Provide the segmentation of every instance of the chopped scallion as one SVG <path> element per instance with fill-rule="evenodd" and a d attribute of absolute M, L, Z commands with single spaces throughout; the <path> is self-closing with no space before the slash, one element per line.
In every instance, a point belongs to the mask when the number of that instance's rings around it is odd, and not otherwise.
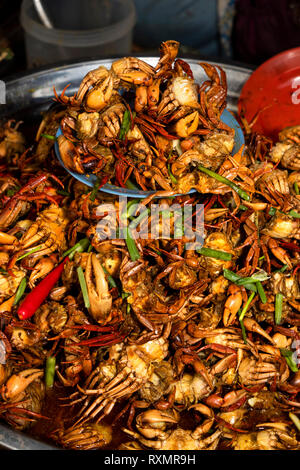
<path fill-rule="evenodd" d="M 56 140 L 56 136 L 51 135 L 42 133 L 41 136 L 42 137 L 49 139 L 47 140 L 51 140 L 55 141 Z"/>
<path fill-rule="evenodd" d="M 291 217 L 296 218 L 300 218 L 300 214 L 295 211 L 296 210 L 292 210 L 290 211 L 289 211 L 288 215 Z"/>
<path fill-rule="evenodd" d="M 102 268 L 107 277 L 109 285 L 113 288 L 117 288 L 117 285 L 114 279 L 113 278 L 108 272 L 104 266 L 102 266 Z"/>
<path fill-rule="evenodd" d="M 281 272 L 281 273 L 285 272 L 285 271 L 288 267 L 288 265 L 286 264 L 282 266 L 283 267 L 273 272 Z"/>
<path fill-rule="evenodd" d="M 72 260 L 76 252 L 84 252 L 90 245 L 89 239 L 88 238 L 84 238 L 77 243 L 71 248 L 65 252 L 64 252 L 62 256 L 64 257 L 69 256 L 69 259 Z"/>
<path fill-rule="evenodd" d="M 208 248 L 204 247 L 203 247 L 200 249 L 195 250 L 200 254 L 204 256 L 215 258 L 221 260 L 230 261 L 232 257 L 232 254 L 230 253 L 225 252 Z"/>
<path fill-rule="evenodd" d="M 240 279 L 244 279 L 242 277 L 233 272 L 228 269 L 224 268 L 223 273 L 224 277 L 232 282 L 237 283 Z M 248 284 L 244 284 L 243 287 L 254 292 L 257 292 L 256 285 L 252 283 L 246 283 Z"/>
<path fill-rule="evenodd" d="M 36 252 L 41 249 L 41 245 L 38 246 L 34 248 L 17 258 L 17 261 L 19 261 L 32 254 Z"/>
<path fill-rule="evenodd" d="M 90 302 L 87 287 L 85 277 L 81 266 L 80 266 L 78 267 L 77 268 L 77 272 L 78 278 L 80 285 L 82 293 L 85 306 L 88 310 L 90 307 Z"/>
<path fill-rule="evenodd" d="M 265 304 L 267 302 L 267 298 L 264 290 L 262 285 L 260 281 L 258 281 L 256 285 L 258 294 L 259 294 L 260 298 L 262 303 Z"/>
<path fill-rule="evenodd" d="M 14 306 L 18 304 L 22 297 L 25 291 L 27 284 L 27 280 L 25 276 L 21 281 L 17 290 L 15 296 L 13 304 Z"/>
<path fill-rule="evenodd" d="M 212 177 L 218 181 L 225 184 L 235 191 L 241 198 L 245 200 L 250 201 L 250 196 L 236 184 L 230 180 L 201 165 L 198 165 L 198 169 L 203 172 Z"/>
<path fill-rule="evenodd" d="M 129 179 L 128 178 L 125 184 L 125 185 L 128 189 L 132 189 L 137 190 L 139 189 L 138 186 L 137 186 Z"/>
<path fill-rule="evenodd" d="M 298 368 L 296 363 L 293 358 L 293 353 L 291 350 L 284 348 L 280 348 L 281 355 L 284 357 L 285 357 L 287 363 L 292 372 L 298 372 Z"/>
<path fill-rule="evenodd" d="M 64 190 L 59 189 L 56 191 L 59 195 L 66 196 L 70 196 L 70 193 L 69 192 Z"/>
<path fill-rule="evenodd" d="M 170 168 L 170 164 L 168 162 L 168 170 L 169 176 L 173 184 L 177 184 L 177 180 L 173 174 L 172 173 Z"/>
<path fill-rule="evenodd" d="M 101 180 L 97 177 L 95 182 L 91 193 L 89 199 L 93 202 L 95 201 L 97 194 L 99 188 L 101 183 Z"/>
<path fill-rule="evenodd" d="M 118 138 L 121 140 L 124 140 L 126 135 L 128 132 L 131 126 L 131 115 L 129 110 L 127 108 L 124 113 L 122 121 Z"/>
<path fill-rule="evenodd" d="M 46 361 L 45 374 L 45 382 L 46 388 L 49 388 L 53 387 L 54 382 L 55 370 L 56 362 L 56 358 L 53 356 L 48 356 Z"/>
<path fill-rule="evenodd" d="M 129 228 L 127 228 L 126 233 L 126 239 L 125 239 L 128 250 L 132 261 L 135 261 L 139 259 L 140 257 L 140 253 L 137 247 L 134 239 L 132 237 Z"/>
<path fill-rule="evenodd" d="M 276 325 L 279 325 L 281 321 L 282 315 L 283 293 L 277 293 L 275 297 L 275 321 Z"/>
<path fill-rule="evenodd" d="M 242 332 L 242 336 L 245 344 L 247 344 L 247 337 L 245 328 L 243 319 L 239 318 L 239 320 Z"/>
<path fill-rule="evenodd" d="M 244 317 L 253 299 L 255 295 L 255 292 L 252 292 L 247 301 L 245 305 L 242 310 L 241 315 L 240 313 L 239 319 L 240 321 L 243 320 Z"/>
<path fill-rule="evenodd" d="M 271 216 L 275 215 L 275 214 L 277 210 L 277 209 L 273 207 L 272 206 L 269 210 L 268 214 Z"/>

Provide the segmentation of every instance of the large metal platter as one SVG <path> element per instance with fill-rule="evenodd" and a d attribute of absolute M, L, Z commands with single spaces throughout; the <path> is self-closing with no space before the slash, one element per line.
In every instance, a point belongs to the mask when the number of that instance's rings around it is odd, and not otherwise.
<path fill-rule="evenodd" d="M 81 81 L 85 74 L 101 65 L 110 68 L 114 59 L 109 59 L 99 60 L 95 59 L 66 65 L 57 66 L 50 68 L 44 68 L 32 73 L 28 73 L 18 77 L 9 79 L 6 81 L 6 105 L 0 105 L 0 118 L 12 117 L 34 122 L 43 110 L 48 108 L 54 98 L 53 85 L 59 94 L 66 85 L 70 83 L 67 91 L 67 95 L 75 93 Z M 46 443 L 44 443 L 25 434 L 16 431 L 4 424 L 0 424 L 0 447 L 12 450 L 53 450 L 57 448 Z M 208 61 L 214 65 L 220 65 L 226 73 L 228 85 L 228 91 L 227 108 L 233 111 L 237 111 L 237 104 L 240 93 L 244 84 L 252 73 L 252 69 L 224 63 Z M 201 66 L 199 66 L 199 59 L 189 59 L 185 58 L 191 68 L 197 83 L 202 83 L 207 77 Z M 158 57 L 138 57 L 154 66 L 157 64 Z"/>
<path fill-rule="evenodd" d="M 33 116 L 47 107 L 54 97 L 53 88 L 54 85 L 59 94 L 68 83 L 70 85 L 67 91 L 67 95 L 72 94 L 76 91 L 81 81 L 85 74 L 101 65 L 110 68 L 114 59 L 105 59 L 103 60 L 93 60 L 44 69 L 9 80 L 6 84 L 6 105 L 0 105 L 0 117 L 10 114 L 20 113 L 28 115 L 29 112 Z M 252 69 L 227 64 L 217 63 L 226 71 L 228 86 L 228 109 L 236 111 L 238 98 L 244 84 L 252 73 Z M 196 82 L 200 83 L 207 79 L 205 72 L 199 64 L 199 60 L 193 59 L 185 59 L 189 64 L 194 74 Z M 139 57 L 152 65 L 157 65 L 158 57 Z M 216 61 L 210 63 L 217 65 Z"/>

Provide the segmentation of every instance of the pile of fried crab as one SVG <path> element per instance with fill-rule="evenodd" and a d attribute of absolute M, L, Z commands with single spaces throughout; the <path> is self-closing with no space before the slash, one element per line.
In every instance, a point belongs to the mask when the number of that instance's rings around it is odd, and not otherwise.
<path fill-rule="evenodd" d="M 75 96 L 54 93 L 54 101 L 37 126 L 32 139 L 22 129 L 23 123 L 10 119 L 0 125 L 0 419 L 17 429 L 67 449 L 178 450 L 300 450 L 299 390 L 300 326 L 299 279 L 300 255 L 300 125 L 281 130 L 277 143 L 252 131 L 253 122 L 248 123 L 242 115 L 237 116 L 245 136 L 245 145 L 234 154 L 234 131 L 220 120 L 226 106 L 227 88 L 224 70 L 207 62 L 198 64 L 208 77 L 202 84 L 195 83 L 189 64 L 177 57 L 179 42 L 162 42 L 156 68 L 133 56 L 114 61 L 109 71 L 102 66 L 85 75 Z M 107 216 L 111 207 L 120 215 L 120 199 L 100 191 L 106 182 L 125 187 L 128 182 L 142 190 L 154 190 L 165 210 L 156 224 L 161 231 L 167 216 L 171 228 L 169 236 L 133 238 L 129 227 L 146 228 L 151 225 L 151 206 L 159 200 L 149 197 L 143 200 L 145 211 L 137 216 L 132 209 L 135 201 L 130 199 L 118 220 L 116 230 L 110 233 Z M 204 240 L 201 248 L 186 243 L 184 231 L 179 238 L 175 215 L 166 210 L 173 204 L 192 207 L 191 222 L 195 221 L 198 206 L 204 207 Z M 78 173 L 96 173 L 98 180 L 92 189 L 74 178 L 57 162 L 54 147 L 56 141 L 65 166 Z M 124 236 L 120 237 L 120 220 L 129 222 Z"/>

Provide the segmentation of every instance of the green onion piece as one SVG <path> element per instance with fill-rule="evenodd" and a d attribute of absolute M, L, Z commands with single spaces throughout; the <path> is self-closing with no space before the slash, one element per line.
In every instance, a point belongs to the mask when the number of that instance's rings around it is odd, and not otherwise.
<path fill-rule="evenodd" d="M 32 249 L 23 255 L 22 255 L 16 259 L 18 260 L 16 261 L 19 261 L 32 254 L 37 251 L 41 249 L 42 246 L 40 245 Z"/>
<path fill-rule="evenodd" d="M 258 281 L 256 285 L 258 294 L 259 294 L 261 301 L 263 304 L 267 303 L 267 298 L 264 290 L 262 285 L 260 281 Z"/>
<path fill-rule="evenodd" d="M 203 247 L 200 249 L 195 250 L 200 254 L 204 256 L 215 258 L 221 260 L 230 261 L 232 257 L 232 254 L 230 253 L 225 252 L 212 249 Z"/>
<path fill-rule="evenodd" d="M 224 268 L 223 273 L 224 277 L 232 282 L 236 283 L 238 280 L 243 279 L 242 277 L 233 272 L 228 269 Z M 254 292 L 257 292 L 256 285 L 253 283 L 245 284 L 244 283 L 243 287 Z"/>
<path fill-rule="evenodd" d="M 126 237 L 125 239 L 128 250 L 132 261 L 135 261 L 139 259 L 140 257 L 140 253 L 137 247 L 134 239 L 132 237 L 129 228 L 127 228 L 126 231 Z"/>
<path fill-rule="evenodd" d="M 138 208 L 135 206 L 139 204 L 139 201 L 136 199 L 134 199 L 129 202 L 128 202 L 126 207 L 126 211 L 121 213 L 121 219 L 125 220 L 131 217 L 136 210 Z"/>
<path fill-rule="evenodd" d="M 125 214 L 126 218 L 130 218 L 135 212 L 137 208 L 136 205 L 140 204 L 139 203 L 139 201 L 135 199 L 131 201 L 127 204 L 127 213 Z"/>
<path fill-rule="evenodd" d="M 262 270 L 259 270 L 251 276 L 254 280 L 261 282 L 268 280 L 270 277 L 267 273 L 267 272 L 261 269 Z"/>
<path fill-rule="evenodd" d="M 101 180 L 97 177 L 95 182 L 91 193 L 89 199 L 93 202 L 95 201 L 97 194 L 99 188 L 101 183 Z"/>
<path fill-rule="evenodd" d="M 248 207 L 244 206 L 245 205 L 240 205 L 239 208 L 239 210 L 245 211 L 248 210 Z"/>
<path fill-rule="evenodd" d="M 298 416 L 291 412 L 289 412 L 289 416 L 290 418 L 293 422 L 298 430 L 299 432 L 300 430 L 300 421 L 298 417 Z"/>
<path fill-rule="evenodd" d="M 77 268 L 77 273 L 81 289 L 84 301 L 85 306 L 88 310 L 90 307 L 90 302 L 87 287 L 86 282 L 83 271 L 81 266 L 80 266 L 78 267 Z"/>
<path fill-rule="evenodd" d="M 58 139 L 55 137 L 55 136 L 47 134 L 42 133 L 41 136 L 42 137 L 44 137 L 48 139 L 49 140 L 54 140 L 54 141 Z"/>
<path fill-rule="evenodd" d="M 46 358 L 45 377 L 45 382 L 46 388 L 52 388 L 54 383 L 55 369 L 56 363 L 56 359 L 54 356 L 50 356 Z"/>
<path fill-rule="evenodd" d="M 299 187 L 297 182 L 294 183 L 294 188 L 296 195 L 299 195 L 300 194 Z"/>
<path fill-rule="evenodd" d="M 134 219 L 133 220 L 129 225 L 129 228 L 136 228 L 142 221 L 150 212 L 150 210 L 148 207 L 146 210 L 142 212 L 139 216 Z"/>
<path fill-rule="evenodd" d="M 128 132 L 131 126 L 131 116 L 129 110 L 126 109 L 124 113 L 123 118 L 121 125 L 119 134 L 118 138 L 121 140 L 124 140 L 126 135 Z"/>
<path fill-rule="evenodd" d="M 282 316 L 282 312 L 283 294 L 281 293 L 277 293 L 275 297 L 275 321 L 276 325 L 279 325 L 281 321 Z"/>
<path fill-rule="evenodd" d="M 291 350 L 284 348 L 280 348 L 280 351 L 283 357 L 285 357 L 287 363 L 292 372 L 298 372 L 298 368 L 296 363 L 293 358 L 293 353 Z"/>
<path fill-rule="evenodd" d="M 114 279 L 113 278 L 108 272 L 105 267 L 101 265 L 103 270 L 107 277 L 109 285 L 113 288 L 117 288 L 117 285 Z"/>
<path fill-rule="evenodd" d="M 242 278 L 235 283 L 238 285 L 243 285 L 249 283 L 253 283 L 262 282 L 268 280 L 270 276 L 265 272 L 266 271 L 261 270 L 256 273 L 255 273 L 250 277 L 248 277 Z"/>
<path fill-rule="evenodd" d="M 92 244 L 90 244 L 87 250 L 88 254 L 89 253 L 93 250 L 93 248 Z"/>
<path fill-rule="evenodd" d="M 15 193 L 21 189 L 21 187 L 17 187 L 19 186 L 16 187 L 7 189 L 6 194 L 8 197 L 12 197 Z"/>
<path fill-rule="evenodd" d="M 229 280 L 235 283 L 240 279 L 242 279 L 241 276 L 240 276 L 237 274 L 228 269 L 224 268 L 223 273 L 224 277 Z"/>
<path fill-rule="evenodd" d="M 175 239 L 182 238 L 184 235 L 184 229 L 185 231 L 184 223 L 177 223 L 175 220 L 174 227 L 174 237 Z"/>
<path fill-rule="evenodd" d="M 254 283 L 253 284 L 259 282 L 251 277 L 244 277 L 246 278 L 241 278 L 235 283 L 239 286 L 244 286 L 244 284 Z"/>
<path fill-rule="evenodd" d="M 247 344 L 247 337 L 245 328 L 243 319 L 239 318 L 239 320 L 242 332 L 242 336 L 245 344 Z"/>
<path fill-rule="evenodd" d="M 64 257 L 69 256 L 69 259 L 72 260 L 76 252 L 83 252 L 89 247 L 90 243 L 88 238 L 84 238 L 77 243 L 71 248 L 65 252 L 64 252 L 62 256 Z"/>
<path fill-rule="evenodd" d="M 293 210 L 292 210 L 287 214 L 291 217 L 296 218 L 300 218 L 300 214 Z"/>
<path fill-rule="evenodd" d="M 137 190 L 139 189 L 138 186 L 137 186 L 131 181 L 129 180 L 131 179 L 128 179 L 125 184 L 125 185 L 128 189 L 132 189 Z"/>
<path fill-rule="evenodd" d="M 282 272 L 283 273 L 288 267 L 288 265 L 286 264 L 282 266 L 283 267 L 273 272 Z"/>
<path fill-rule="evenodd" d="M 273 207 L 272 206 L 269 210 L 268 214 L 271 216 L 275 215 L 275 214 L 277 210 L 277 209 Z"/>
<path fill-rule="evenodd" d="M 167 169 L 168 167 L 168 172 L 171 180 L 173 184 L 177 184 L 177 180 L 173 174 L 172 173 L 170 168 L 170 164 L 168 164 Z"/>
<path fill-rule="evenodd" d="M 123 291 L 121 296 L 122 298 L 123 299 L 129 298 L 128 297 L 132 294 L 124 291 Z"/>
<path fill-rule="evenodd" d="M 13 306 L 17 305 L 21 299 L 25 291 L 27 284 L 27 280 L 25 276 L 21 281 L 15 295 L 15 300 L 14 298 Z"/>
<path fill-rule="evenodd" d="M 241 198 L 245 200 L 250 201 L 250 196 L 236 184 L 234 183 L 230 180 L 212 171 L 201 165 L 198 165 L 198 169 L 212 177 L 218 181 L 223 183 L 227 185 L 236 192 Z"/>
<path fill-rule="evenodd" d="M 60 195 L 65 196 L 70 196 L 70 193 L 67 191 L 58 189 L 56 192 Z"/>
<path fill-rule="evenodd" d="M 262 256 L 257 260 L 261 261 L 265 259 L 265 258 L 264 254 L 263 256 Z"/>
<path fill-rule="evenodd" d="M 244 317 L 255 295 L 255 292 L 252 292 L 247 301 L 239 317 L 240 322 Z"/>

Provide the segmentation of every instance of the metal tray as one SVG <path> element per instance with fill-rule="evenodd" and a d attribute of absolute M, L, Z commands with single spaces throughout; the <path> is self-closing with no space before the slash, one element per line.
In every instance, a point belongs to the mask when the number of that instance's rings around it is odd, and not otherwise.
<path fill-rule="evenodd" d="M 26 121 L 35 122 L 42 112 L 47 109 L 54 99 L 53 86 L 59 94 L 67 84 L 71 83 L 66 94 L 70 95 L 75 93 L 84 75 L 101 64 L 109 69 L 114 59 L 106 59 L 100 60 L 94 59 L 63 65 L 54 66 L 50 68 L 44 68 L 4 80 L 6 85 L 6 105 L 0 105 L 0 118 L 12 117 L 16 119 L 22 119 Z M 198 64 L 201 59 L 214 65 L 219 65 L 226 71 L 228 86 L 227 108 L 233 111 L 237 111 L 237 102 L 243 86 L 252 73 L 252 69 L 236 65 L 210 61 L 199 57 L 199 59 L 185 59 L 189 64 L 193 72 L 196 82 L 201 83 L 207 78 L 205 72 Z M 16 450 L 57 450 L 58 448 L 33 438 L 23 433 L 17 432 L 5 424 L 0 424 L 0 446 L 5 449 Z M 143 60 L 154 66 L 159 58 L 152 56 L 138 56 Z"/>

